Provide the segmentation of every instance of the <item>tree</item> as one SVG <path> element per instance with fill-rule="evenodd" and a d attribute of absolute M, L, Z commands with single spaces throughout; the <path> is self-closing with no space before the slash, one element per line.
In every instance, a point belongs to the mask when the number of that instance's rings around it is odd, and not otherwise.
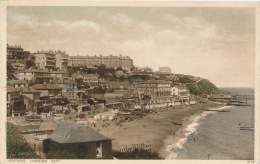
<path fill-rule="evenodd" d="M 25 63 L 27 69 L 35 66 L 35 61 L 33 60 L 26 60 Z"/>
<path fill-rule="evenodd" d="M 123 70 L 122 66 L 120 66 L 115 70 L 119 71 L 123 71 Z"/>
<path fill-rule="evenodd" d="M 15 79 L 17 78 L 14 76 L 14 74 L 15 70 L 11 63 L 9 62 L 7 62 L 7 76 L 8 80 Z"/>
<path fill-rule="evenodd" d="M 103 64 L 101 64 L 98 68 L 97 72 L 100 78 L 105 78 L 106 74 L 106 66 Z"/>
<path fill-rule="evenodd" d="M 10 62 L 7 62 L 7 72 L 14 72 L 14 68 Z"/>
<path fill-rule="evenodd" d="M 93 105 L 95 104 L 93 100 L 92 99 L 88 99 L 88 104 Z"/>
<path fill-rule="evenodd" d="M 7 158 L 14 159 L 30 159 L 37 158 L 36 154 L 35 153 L 25 140 L 24 140 L 22 136 L 18 131 L 16 127 L 10 123 L 7 123 Z"/>

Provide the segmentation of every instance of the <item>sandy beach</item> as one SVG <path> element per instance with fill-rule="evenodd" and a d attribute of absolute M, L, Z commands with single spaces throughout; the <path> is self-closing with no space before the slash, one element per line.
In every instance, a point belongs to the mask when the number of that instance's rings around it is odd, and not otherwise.
<path fill-rule="evenodd" d="M 110 126 L 106 127 L 103 127 L 99 125 L 95 128 L 100 130 L 100 132 L 109 137 L 113 139 L 113 149 L 120 147 L 126 146 L 130 146 L 133 144 L 138 144 L 143 143 L 146 145 L 151 145 L 152 150 L 159 153 L 162 158 L 167 158 L 169 154 L 166 150 L 167 146 L 176 143 L 181 138 L 185 137 L 185 130 L 189 124 L 191 124 L 194 120 L 196 118 L 200 117 L 201 114 L 205 112 L 204 108 L 216 108 L 222 106 L 222 105 L 210 102 L 186 106 L 181 108 L 181 106 L 173 107 L 169 107 L 166 111 L 166 109 L 159 111 L 159 109 L 157 113 L 151 113 L 140 119 L 137 119 L 130 122 L 125 122 L 120 126 L 110 123 Z"/>

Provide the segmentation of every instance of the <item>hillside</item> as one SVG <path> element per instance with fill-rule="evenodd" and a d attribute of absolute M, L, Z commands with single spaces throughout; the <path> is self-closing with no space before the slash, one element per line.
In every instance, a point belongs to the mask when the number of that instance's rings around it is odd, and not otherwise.
<path fill-rule="evenodd" d="M 205 93 L 205 94 L 218 93 L 219 91 L 219 89 L 212 83 L 209 80 L 205 79 L 201 79 L 201 78 L 188 75 L 177 75 L 179 79 L 179 82 L 182 83 L 186 84 L 186 85 L 189 90 L 191 94 L 197 95 Z"/>

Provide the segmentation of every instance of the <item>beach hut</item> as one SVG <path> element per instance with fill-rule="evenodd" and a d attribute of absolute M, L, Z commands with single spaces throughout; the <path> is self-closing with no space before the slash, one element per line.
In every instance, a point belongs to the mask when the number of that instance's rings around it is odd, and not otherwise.
<path fill-rule="evenodd" d="M 61 159 L 94 159 L 98 158 L 105 159 L 112 159 L 112 143 L 111 139 L 98 132 L 87 126 L 82 124 L 77 124 L 72 122 L 60 121 L 55 129 L 48 137 L 48 138 L 43 141 L 43 150 L 46 155 L 46 158 Z"/>

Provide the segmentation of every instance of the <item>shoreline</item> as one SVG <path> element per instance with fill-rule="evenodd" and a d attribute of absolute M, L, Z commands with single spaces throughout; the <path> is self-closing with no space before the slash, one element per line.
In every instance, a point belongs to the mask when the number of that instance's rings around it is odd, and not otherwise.
<path fill-rule="evenodd" d="M 160 149 L 160 153 L 163 157 L 165 159 L 180 159 L 182 158 L 178 158 L 178 154 L 171 150 L 177 149 L 181 149 L 185 148 L 185 144 L 188 142 L 189 136 L 197 132 L 197 130 L 201 124 L 199 124 L 199 121 L 203 120 L 208 116 L 211 114 L 214 114 L 221 110 L 231 108 L 228 106 L 220 106 L 216 108 L 209 108 L 217 111 L 205 111 L 201 113 L 198 115 L 191 115 L 191 116 L 187 118 L 187 121 L 182 128 L 178 129 L 179 136 L 170 135 L 164 140 L 165 142 L 164 146 Z"/>

